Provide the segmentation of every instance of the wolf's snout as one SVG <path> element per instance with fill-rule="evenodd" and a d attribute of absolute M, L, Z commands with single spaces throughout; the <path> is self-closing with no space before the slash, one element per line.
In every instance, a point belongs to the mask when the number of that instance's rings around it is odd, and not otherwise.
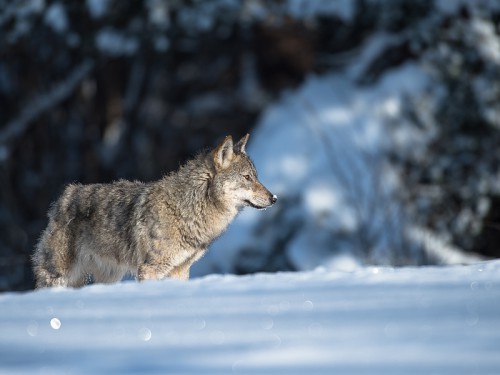
<path fill-rule="evenodd" d="M 277 199 L 277 196 L 276 195 L 272 195 L 271 200 L 271 204 L 272 204 L 276 203 Z"/>

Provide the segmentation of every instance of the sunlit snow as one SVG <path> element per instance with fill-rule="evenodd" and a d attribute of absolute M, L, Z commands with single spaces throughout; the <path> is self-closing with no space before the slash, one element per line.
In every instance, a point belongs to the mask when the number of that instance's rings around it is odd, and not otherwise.
<path fill-rule="evenodd" d="M 186 282 L 169 280 L 143 283 L 129 282 L 113 285 L 95 285 L 79 289 L 56 289 L 0 295 L 0 374 L 277 374 L 475 374 L 495 374 L 500 367 L 500 260 L 467 266 L 404 268 L 370 267 L 358 268 L 351 272 L 330 271 L 320 268 L 314 271 L 293 273 L 261 274 L 250 276 L 209 276 Z"/>

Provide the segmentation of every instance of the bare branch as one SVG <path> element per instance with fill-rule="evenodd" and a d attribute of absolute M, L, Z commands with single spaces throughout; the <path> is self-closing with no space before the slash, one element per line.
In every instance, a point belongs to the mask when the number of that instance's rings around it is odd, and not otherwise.
<path fill-rule="evenodd" d="M 17 1 L 7 5 L 4 2 L 0 3 L 0 6 L 2 10 L 0 14 L 0 27 L 2 27 L 14 17 L 15 17 L 16 13 L 16 12 L 22 3 L 21 1 Z"/>
<path fill-rule="evenodd" d="M 43 113 L 57 105 L 64 100 L 77 88 L 80 83 L 94 67 L 94 62 L 91 60 L 85 60 L 72 71 L 67 78 L 60 82 L 47 92 L 40 95 L 30 102 L 24 105 L 24 110 L 20 113 L 18 117 L 8 122 L 0 133 L 0 145 L 8 143 L 19 137 L 29 128 L 33 121 Z"/>

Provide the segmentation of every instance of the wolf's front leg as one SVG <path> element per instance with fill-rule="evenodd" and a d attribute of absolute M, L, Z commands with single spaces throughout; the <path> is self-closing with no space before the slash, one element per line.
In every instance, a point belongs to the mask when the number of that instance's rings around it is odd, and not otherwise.
<path fill-rule="evenodd" d="M 142 264 L 138 270 L 137 277 L 139 281 L 150 280 L 160 280 L 166 277 L 169 273 L 173 267 L 165 267 L 160 265 L 146 264 Z"/>
<path fill-rule="evenodd" d="M 204 251 L 194 251 L 185 261 L 180 264 L 174 267 L 170 272 L 168 276 L 176 279 L 188 281 L 189 280 L 190 272 L 190 268 L 194 262 L 196 262 L 204 253 Z"/>
<path fill-rule="evenodd" d="M 189 264 L 185 263 L 181 265 L 176 267 L 170 272 L 168 276 L 172 278 L 186 281 L 189 280 L 189 273 L 191 264 Z"/>

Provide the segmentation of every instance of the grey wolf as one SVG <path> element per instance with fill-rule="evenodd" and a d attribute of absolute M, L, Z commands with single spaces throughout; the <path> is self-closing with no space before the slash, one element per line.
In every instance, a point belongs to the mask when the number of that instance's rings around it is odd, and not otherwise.
<path fill-rule="evenodd" d="M 91 278 L 95 283 L 110 283 L 120 281 L 126 273 L 131 273 L 140 281 L 170 277 L 184 280 L 189 279 L 189 269 L 206 251 L 209 245 L 222 234 L 241 209 L 246 206 L 262 209 L 274 204 L 278 198 L 268 191 L 257 178 L 257 172 L 245 149 L 249 134 L 233 145 L 232 136 L 228 136 L 214 150 L 203 152 L 160 180 L 148 183 L 122 180 L 107 184 L 69 184 L 48 212 L 49 222 L 37 245 L 32 259 L 37 288 L 56 286 L 81 287 Z"/>

